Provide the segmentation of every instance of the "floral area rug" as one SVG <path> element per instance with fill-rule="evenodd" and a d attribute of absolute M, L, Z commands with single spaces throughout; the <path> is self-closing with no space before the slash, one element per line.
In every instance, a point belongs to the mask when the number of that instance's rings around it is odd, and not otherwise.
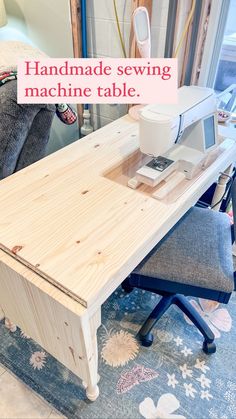
<path fill-rule="evenodd" d="M 201 350 L 202 338 L 197 330 L 176 307 L 171 307 L 159 322 L 154 330 L 154 344 L 148 348 L 140 346 L 135 338 L 136 333 L 143 322 L 159 299 L 157 295 L 135 289 L 131 294 L 126 294 L 119 287 L 102 308 L 102 325 L 98 330 L 100 389 L 100 397 L 93 403 L 87 400 L 79 379 L 64 367 L 21 331 L 10 324 L 6 326 L 0 321 L 0 362 L 68 418 L 93 419 L 97 418 L 130 419 L 142 418 L 151 419 L 180 419 L 187 418 L 202 419 L 206 418 L 219 419 L 236 418 L 236 295 L 232 296 L 229 304 L 221 307 L 216 303 L 204 300 L 190 300 L 205 318 L 216 335 L 217 352 L 212 355 L 205 355 Z"/>

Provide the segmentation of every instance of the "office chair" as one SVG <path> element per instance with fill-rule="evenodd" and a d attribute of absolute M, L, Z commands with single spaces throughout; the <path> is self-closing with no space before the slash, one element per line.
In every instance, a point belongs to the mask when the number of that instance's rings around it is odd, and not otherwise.
<path fill-rule="evenodd" d="M 122 284 L 123 289 L 127 292 L 131 292 L 134 288 L 138 288 L 159 294 L 163 296 L 139 331 L 137 337 L 143 346 L 150 346 L 153 341 L 152 329 L 160 318 L 172 304 L 176 304 L 195 325 L 204 337 L 203 351 L 209 354 L 215 352 L 214 334 L 204 320 L 187 299 L 186 296 L 198 297 L 217 301 L 225 304 L 229 301 L 231 294 L 235 288 L 232 252 L 232 240 L 230 219 L 227 214 L 206 208 L 193 207 L 148 255 Z M 231 187 L 232 195 L 233 210 L 236 215 L 236 180 L 234 180 Z"/>

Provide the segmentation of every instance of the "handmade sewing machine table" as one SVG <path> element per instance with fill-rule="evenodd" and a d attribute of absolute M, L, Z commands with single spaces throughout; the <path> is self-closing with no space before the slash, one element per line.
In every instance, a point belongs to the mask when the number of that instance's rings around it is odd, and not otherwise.
<path fill-rule="evenodd" d="M 98 397 L 97 348 L 97 330 L 101 323 L 101 305 L 145 256 L 218 177 L 220 172 L 229 167 L 234 160 L 236 146 L 233 140 L 226 140 L 222 143 L 221 152 L 213 163 L 192 180 L 182 182 L 173 194 L 160 201 L 152 197 L 153 189 L 144 185 L 134 191 L 127 186 L 127 182 L 146 159 L 140 152 L 138 146 L 138 123 L 126 116 L 0 182 L 0 312 L 20 327 L 54 356 L 83 380 L 87 396 L 91 401 Z"/>

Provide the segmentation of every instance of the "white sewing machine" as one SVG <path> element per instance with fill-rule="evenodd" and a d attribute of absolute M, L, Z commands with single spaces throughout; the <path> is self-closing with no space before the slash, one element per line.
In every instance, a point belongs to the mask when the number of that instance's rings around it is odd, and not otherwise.
<path fill-rule="evenodd" d="M 144 107 L 140 113 L 140 125 L 139 134 L 140 148 L 141 152 L 154 158 L 149 163 L 137 170 L 135 177 L 129 180 L 128 185 L 135 190 L 142 183 L 154 187 L 164 180 L 168 179 L 172 172 L 175 172 L 175 177 L 170 178 L 172 187 L 184 178 L 190 179 L 194 176 L 196 172 L 207 167 L 210 161 L 218 144 L 216 104 L 216 98 L 212 89 L 193 86 L 183 86 L 178 91 L 178 103 L 174 105 L 149 105 Z"/>

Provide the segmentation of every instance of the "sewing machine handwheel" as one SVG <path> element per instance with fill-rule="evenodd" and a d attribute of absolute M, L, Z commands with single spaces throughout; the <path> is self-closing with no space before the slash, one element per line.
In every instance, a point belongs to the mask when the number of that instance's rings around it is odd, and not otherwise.
<path fill-rule="evenodd" d="M 203 348 L 202 346 L 203 351 L 207 354 L 211 354 L 216 352 L 216 346 L 214 342 L 210 343 L 209 343 L 205 340 L 203 343 Z"/>
<path fill-rule="evenodd" d="M 144 336 L 143 335 L 137 334 L 137 338 L 141 344 L 143 346 L 148 347 L 152 345 L 154 338 L 152 333 L 149 333 Z"/>

